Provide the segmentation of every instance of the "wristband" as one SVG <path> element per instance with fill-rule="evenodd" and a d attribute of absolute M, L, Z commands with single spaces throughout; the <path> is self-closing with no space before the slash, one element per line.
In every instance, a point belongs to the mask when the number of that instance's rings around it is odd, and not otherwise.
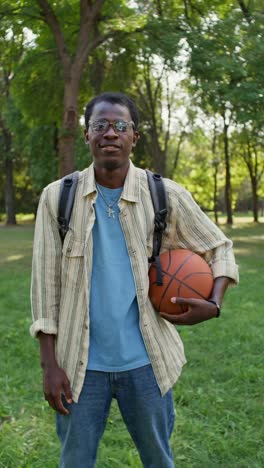
<path fill-rule="evenodd" d="M 220 315 L 221 311 L 220 306 L 216 301 L 209 299 L 210 300 L 206 300 L 211 303 L 213 303 L 217 308 L 217 312 L 216 317 L 217 319 Z"/>

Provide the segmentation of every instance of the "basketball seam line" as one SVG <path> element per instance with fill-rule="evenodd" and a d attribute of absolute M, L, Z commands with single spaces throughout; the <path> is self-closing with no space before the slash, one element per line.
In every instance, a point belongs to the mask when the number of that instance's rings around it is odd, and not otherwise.
<path fill-rule="evenodd" d="M 163 274 L 164 274 L 171 277 L 171 279 L 163 293 L 159 303 L 159 306 L 158 311 L 160 311 L 160 309 L 161 303 L 164 298 L 164 296 L 167 291 L 173 280 L 176 280 L 179 284 L 180 286 L 184 286 L 186 287 L 197 294 L 199 297 L 205 300 L 206 300 L 206 297 L 202 295 L 199 291 L 196 290 L 192 287 L 186 283 L 184 281 L 177 278 L 175 278 L 175 276 L 177 273 L 177 272 L 172 276 L 167 272 L 163 272 Z M 211 275 L 211 273 L 201 272 L 196 272 L 198 273 L 193 273 L 184 277 L 184 279 L 189 277 L 195 274 L 200 274 Z"/>
<path fill-rule="evenodd" d="M 174 275 L 171 279 L 163 293 L 163 294 L 159 303 L 159 306 L 158 311 L 160 311 L 160 306 L 163 299 L 164 295 L 168 289 L 173 279 L 175 279 L 174 277 L 188 261 L 194 254 L 195 253 L 190 253 L 184 260 L 174 274 Z M 169 260 L 170 258 L 169 266 L 171 263 L 171 250 L 169 250 Z M 167 273 L 166 271 L 165 273 Z"/>

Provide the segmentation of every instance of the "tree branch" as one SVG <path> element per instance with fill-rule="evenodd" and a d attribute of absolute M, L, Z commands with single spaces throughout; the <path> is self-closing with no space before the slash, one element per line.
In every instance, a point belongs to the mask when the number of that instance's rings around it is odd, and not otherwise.
<path fill-rule="evenodd" d="M 74 61 L 74 67 L 83 66 L 83 65 L 87 60 L 90 52 L 97 48 L 98 46 L 102 44 L 108 39 L 113 36 L 113 32 L 109 32 L 109 33 L 104 35 L 100 35 L 96 37 L 90 42 L 88 40 L 86 44 L 81 45 L 79 51 L 77 48 L 77 50 Z M 87 34 L 87 38 L 89 39 L 88 36 Z"/>
<path fill-rule="evenodd" d="M 169 89 L 169 85 L 168 76 L 166 73 L 166 89 L 167 107 L 168 117 L 167 126 L 167 130 L 165 135 L 164 152 L 166 155 L 167 153 L 169 140 L 170 138 L 170 133 L 171 115 L 171 103 Z"/>
<path fill-rule="evenodd" d="M 156 134 L 157 133 L 157 129 L 155 111 L 155 107 L 154 103 L 153 92 L 151 84 L 150 71 L 150 65 L 151 64 L 147 63 L 144 70 L 144 76 L 147 94 L 150 106 L 151 114 L 151 118 L 153 126 L 153 130 L 155 133 Z"/>
<path fill-rule="evenodd" d="M 185 136 L 185 130 L 182 130 L 180 134 L 179 139 L 177 145 L 174 161 L 173 166 L 173 170 L 172 174 L 174 173 L 177 167 L 180 155 L 180 152 L 181 146 Z"/>
<path fill-rule="evenodd" d="M 246 6 L 244 0 L 237 0 L 240 7 L 245 18 L 248 23 L 249 24 L 250 24 L 252 19 L 248 6 Z"/>
<path fill-rule="evenodd" d="M 204 17 L 204 13 L 201 8 L 198 7 L 197 2 L 194 2 L 194 3 L 190 0 L 189 0 L 189 4 L 191 8 L 191 10 L 196 11 L 200 16 L 202 18 Z"/>
<path fill-rule="evenodd" d="M 156 0 L 155 3 L 155 4 L 157 11 L 159 17 L 162 17 L 163 16 L 163 12 L 162 5 L 160 0 Z"/>
<path fill-rule="evenodd" d="M 92 4 L 91 0 L 80 0 L 80 27 L 79 32 L 76 52 L 75 59 L 75 63 L 79 62 L 83 64 L 85 63 L 88 57 L 90 51 L 98 45 L 100 41 L 93 46 L 89 43 L 92 37 L 92 32 L 96 24 L 99 20 L 99 16 L 100 10 L 105 0 L 98 0 Z"/>
<path fill-rule="evenodd" d="M 146 98 L 145 97 L 144 93 L 142 93 L 141 88 L 138 82 L 135 83 L 135 84 L 138 94 L 139 94 L 143 104 L 148 113 L 150 113 L 150 112 L 149 104 Z"/>
<path fill-rule="evenodd" d="M 102 17 L 100 15 L 101 9 L 106 0 L 96 0 L 94 3 L 90 0 L 80 0 L 80 27 L 76 52 L 74 60 L 74 67 L 81 68 L 86 62 L 91 51 L 92 51 L 109 39 L 119 35 L 122 36 L 130 35 L 131 32 L 127 33 L 123 31 L 119 31 L 111 30 L 103 35 L 99 33 L 93 36 L 93 31 L 100 22 Z M 141 32 L 144 28 L 136 28 L 132 33 Z"/>
<path fill-rule="evenodd" d="M 184 0 L 184 15 L 187 22 L 189 22 L 190 19 L 188 9 L 188 1 L 186 0 Z"/>
<path fill-rule="evenodd" d="M 47 0 L 36 0 L 40 8 L 43 15 L 44 20 L 50 28 L 53 34 L 57 46 L 60 59 L 63 65 L 65 75 L 67 76 L 69 74 L 70 70 L 71 59 L 67 49 L 64 37 L 58 20 L 52 8 Z"/>

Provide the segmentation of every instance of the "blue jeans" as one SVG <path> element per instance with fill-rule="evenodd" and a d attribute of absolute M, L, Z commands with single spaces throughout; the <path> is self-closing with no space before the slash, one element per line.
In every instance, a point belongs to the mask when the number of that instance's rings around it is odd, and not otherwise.
<path fill-rule="evenodd" d="M 111 372 L 87 371 L 85 380 L 78 403 L 67 404 L 64 399 L 64 403 L 70 412 L 70 416 L 63 416 L 57 413 L 57 432 L 62 444 L 62 451 L 60 461 L 60 468 L 91 468 L 95 467 L 98 445 L 104 431 L 110 408 L 112 398 L 116 398 L 122 416 L 128 430 L 138 450 L 144 468 L 173 468 L 174 464 L 169 441 L 174 426 L 175 414 L 171 390 L 162 398 L 151 365 L 147 365 L 142 367 L 128 371 L 120 372 Z"/>

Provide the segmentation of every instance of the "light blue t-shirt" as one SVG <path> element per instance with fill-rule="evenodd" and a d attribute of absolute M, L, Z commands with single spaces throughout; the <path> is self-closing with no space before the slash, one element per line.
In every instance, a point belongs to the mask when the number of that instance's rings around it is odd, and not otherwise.
<path fill-rule="evenodd" d="M 90 343 L 88 365 L 88 369 L 111 372 L 128 370 L 143 366 L 150 362 L 142 337 L 139 326 L 139 313 L 133 274 L 124 236 L 119 219 L 119 209 L 116 203 L 113 207 L 115 217 L 108 217 L 107 206 L 99 192 L 95 205 L 96 219 L 93 229 L 93 263 L 91 283 L 90 306 Z M 118 200 L 122 192 L 122 188 L 111 189 L 98 185 L 109 205 L 115 200 Z"/>

